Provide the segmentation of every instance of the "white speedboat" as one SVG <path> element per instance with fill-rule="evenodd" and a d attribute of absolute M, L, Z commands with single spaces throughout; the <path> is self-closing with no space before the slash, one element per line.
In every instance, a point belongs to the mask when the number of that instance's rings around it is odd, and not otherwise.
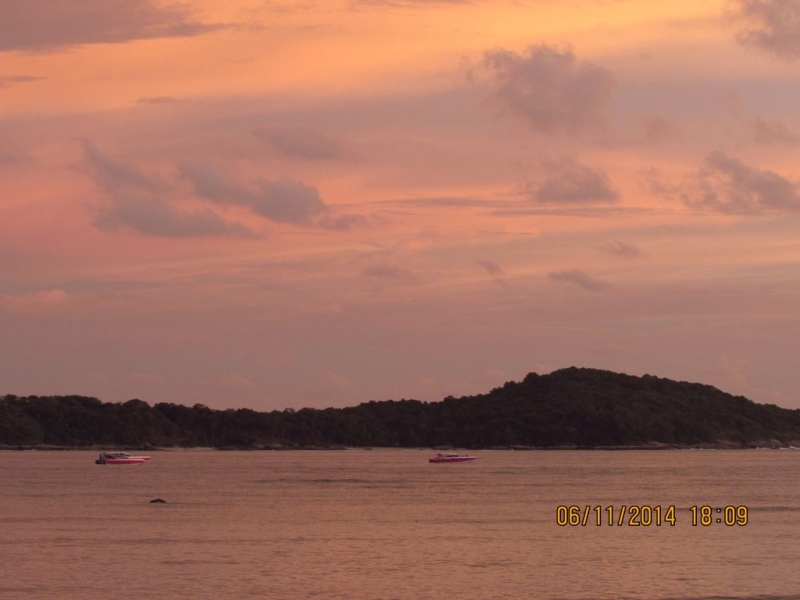
<path fill-rule="evenodd" d="M 434 457 L 429 459 L 429 463 L 451 463 L 470 462 L 476 460 L 477 457 L 473 456 L 458 454 L 451 454 L 453 453 L 443 454 L 439 453 Z"/>
<path fill-rule="evenodd" d="M 140 464 L 151 459 L 149 456 L 133 456 L 123 452 L 102 452 L 96 460 L 95 464 Z"/>

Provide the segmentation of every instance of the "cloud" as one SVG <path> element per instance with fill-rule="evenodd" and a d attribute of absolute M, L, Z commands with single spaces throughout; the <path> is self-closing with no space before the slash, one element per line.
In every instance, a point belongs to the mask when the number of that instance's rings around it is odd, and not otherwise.
<path fill-rule="evenodd" d="M 152 97 L 141 97 L 136 100 L 136 104 L 154 104 L 158 105 L 167 104 L 173 104 L 182 102 L 183 101 L 175 97 L 167 96 L 156 96 Z"/>
<path fill-rule="evenodd" d="M 441 207 L 466 208 L 471 207 L 494 207 L 498 205 L 498 201 L 485 199 L 461 197 L 416 197 L 414 198 L 403 198 L 387 200 L 378 200 L 373 202 L 373 204 L 384 205 L 398 205 L 409 206 L 430 207 L 434 208 Z"/>
<path fill-rule="evenodd" d="M 680 190 L 679 197 L 688 206 L 729 214 L 752 214 L 767 210 L 800 210 L 800 197 L 797 184 L 774 172 L 749 166 L 720 152 L 713 152 L 706 157 L 704 166 L 696 172 Z"/>
<path fill-rule="evenodd" d="M 555 216 L 610 219 L 617 218 L 631 218 L 645 215 L 653 214 L 653 209 L 646 207 L 619 207 L 588 205 L 562 205 L 558 206 L 550 205 L 532 207 L 505 209 L 491 211 L 487 214 L 500 217 L 541 216 Z"/>
<path fill-rule="evenodd" d="M 227 223 L 216 213 L 208 209 L 190 210 L 179 210 L 158 197 L 127 194 L 113 195 L 112 204 L 99 209 L 93 224 L 98 228 L 113 231 L 124 225 L 147 235 L 170 237 L 202 237 L 213 236 L 256 237 L 251 231 L 239 223 Z"/>
<path fill-rule="evenodd" d="M 344 231 L 356 228 L 363 228 L 369 226 L 368 220 L 362 215 L 358 214 L 348 214 L 338 215 L 324 214 L 315 220 L 315 224 L 324 229 L 339 231 Z"/>
<path fill-rule="evenodd" d="M 283 156 L 293 158 L 299 158 L 311 160 L 341 160 L 349 156 L 339 141 L 314 128 L 306 126 L 276 126 L 268 128 L 258 129 L 253 132 L 258 138 L 266 142 L 274 151 Z"/>
<path fill-rule="evenodd" d="M 681 190 L 680 186 L 673 183 L 656 167 L 649 167 L 651 168 L 639 171 L 643 189 L 650 194 L 663 199 L 672 200 L 679 194 Z"/>
<path fill-rule="evenodd" d="M 93 145 L 87 141 L 84 145 L 85 155 L 96 181 L 108 196 L 109 202 L 95 208 L 94 226 L 101 229 L 114 231 L 124 226 L 148 235 L 170 237 L 197 237 L 216 236 L 255 237 L 254 233 L 239 223 L 230 223 L 221 218 L 218 214 L 208 209 L 178 210 L 162 198 L 163 186 L 136 169 L 105 156 Z"/>
<path fill-rule="evenodd" d="M 69 296 L 63 289 L 56 288 L 16 295 L 0 295 L 0 307 L 13 314 L 32 315 L 50 312 L 68 300 Z"/>
<path fill-rule="evenodd" d="M 10 164 L 21 163 L 29 160 L 30 158 L 27 153 L 18 146 L 18 145 L 7 140 L 0 140 L 0 167 L 4 164 Z"/>
<path fill-rule="evenodd" d="M 742 45 L 754 47 L 773 54 L 790 62 L 800 57 L 800 0 L 729 0 L 726 9 L 728 19 L 737 25 L 736 40 Z"/>
<path fill-rule="evenodd" d="M 609 287 L 608 282 L 593 278 L 583 271 L 576 269 L 548 273 L 548 278 L 553 281 L 575 285 L 585 290 L 593 292 L 603 291 Z"/>
<path fill-rule="evenodd" d="M 780 122 L 772 121 L 766 121 L 757 117 L 752 122 L 753 141 L 758 145 L 767 146 L 781 146 L 794 148 L 800 145 L 800 137 Z"/>
<path fill-rule="evenodd" d="M 85 155 L 93 169 L 97 181 L 108 193 L 114 194 L 124 190 L 136 190 L 150 192 L 155 192 L 158 185 L 136 168 L 114 160 L 104 154 L 91 142 L 85 141 L 83 145 Z"/>
<path fill-rule="evenodd" d="M 665 118 L 658 115 L 647 115 L 642 119 L 641 124 L 643 130 L 642 141 L 649 144 L 658 144 L 674 138 L 678 136 L 678 129 L 672 122 Z"/>
<path fill-rule="evenodd" d="M 196 163 L 183 163 L 177 167 L 184 178 L 188 179 L 193 186 L 196 193 L 218 204 L 249 204 L 251 192 L 223 172 L 209 165 Z"/>
<path fill-rule="evenodd" d="M 398 280 L 405 280 L 416 279 L 413 273 L 407 269 L 386 265 L 377 265 L 375 266 L 366 268 L 362 270 L 362 274 L 368 277 Z"/>
<path fill-rule="evenodd" d="M 483 261 L 477 261 L 477 264 L 481 266 L 488 274 L 493 275 L 501 275 L 505 274 L 505 272 L 496 261 L 485 260 Z"/>
<path fill-rule="evenodd" d="M 453 5 L 467 5 L 472 4 L 472 0 L 357 0 L 357 5 L 378 6 L 383 6 L 397 8 L 408 8 L 430 6 Z"/>
<path fill-rule="evenodd" d="M 584 61 L 578 61 L 572 51 L 542 44 L 528 48 L 528 54 L 523 56 L 502 49 L 486 53 L 484 63 L 493 72 L 498 85 L 494 98 L 502 110 L 522 118 L 537 132 L 547 134 L 562 132 L 575 133 L 597 127 L 603 123 L 605 108 L 615 83 L 614 77 L 608 70 Z"/>
<path fill-rule="evenodd" d="M 606 173 L 599 169 L 594 169 L 581 164 L 573 159 L 565 157 L 559 160 L 545 163 L 545 168 L 550 172 L 546 178 L 538 182 L 530 182 L 526 185 L 525 192 L 528 198 L 539 203 L 552 204 L 613 203 L 618 197 L 618 193 L 613 189 Z"/>
<path fill-rule="evenodd" d="M 44 79 L 43 77 L 29 76 L 7 76 L 5 77 L 0 77 L 0 88 L 7 88 L 13 85 L 21 83 L 26 83 L 30 82 Z"/>
<path fill-rule="evenodd" d="M 222 25 L 200 23 L 192 19 L 190 10 L 183 4 L 166 4 L 150 0 L 14 0 L 3 0 L 0 4 L 0 51 L 17 50 L 32 51 L 87 44 L 108 43 L 117 43 L 141 39 L 193 36 L 219 29 Z"/>
<path fill-rule="evenodd" d="M 311 224 L 312 217 L 326 211 L 327 207 L 320 197 L 317 188 L 299 181 L 288 179 L 268 181 L 260 181 L 258 193 L 253 197 L 252 207 L 255 212 L 273 221 L 284 222 L 305 225 Z"/>
<path fill-rule="evenodd" d="M 634 245 L 617 240 L 616 240 L 605 245 L 601 249 L 604 251 L 617 256 L 625 258 L 638 258 L 644 256 L 643 250 Z"/>
<path fill-rule="evenodd" d="M 179 167 L 180 171 L 192 184 L 197 194 L 218 204 L 232 204 L 246 206 L 256 213 L 272 221 L 290 223 L 298 225 L 312 225 L 314 217 L 320 216 L 328 210 L 315 187 L 292 179 L 272 180 L 263 180 L 257 183 L 255 190 L 242 185 L 220 171 L 206 165 L 184 164 Z"/>

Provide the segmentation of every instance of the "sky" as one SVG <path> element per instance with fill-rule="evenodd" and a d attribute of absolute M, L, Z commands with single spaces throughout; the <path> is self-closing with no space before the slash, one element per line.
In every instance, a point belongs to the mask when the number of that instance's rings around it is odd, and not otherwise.
<path fill-rule="evenodd" d="M 370 400 L 413 398 L 425 401 L 481 393 L 534 372 L 577 366 L 705 383 L 758 402 L 800 409 L 800 76 L 800 0 L 676 0 L 668 3 L 622 0 L 199 0 L 179 3 L 150 0 L 2 0 L 0 21 L 0 393 L 23 395 L 81 394 L 116 403 L 130 399 L 264 410 L 352 406 Z"/>

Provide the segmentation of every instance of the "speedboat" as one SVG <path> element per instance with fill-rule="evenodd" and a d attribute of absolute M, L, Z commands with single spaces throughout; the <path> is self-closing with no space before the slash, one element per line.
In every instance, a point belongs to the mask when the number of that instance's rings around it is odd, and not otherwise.
<path fill-rule="evenodd" d="M 457 454 L 450 454 L 452 453 L 444 454 L 439 453 L 434 457 L 429 459 L 429 463 L 451 463 L 470 462 L 476 460 L 477 457 L 473 456 Z"/>
<path fill-rule="evenodd" d="M 97 464 L 140 464 L 149 460 L 152 457 L 146 456 L 133 456 L 123 452 L 101 452 L 99 458 L 94 462 Z"/>

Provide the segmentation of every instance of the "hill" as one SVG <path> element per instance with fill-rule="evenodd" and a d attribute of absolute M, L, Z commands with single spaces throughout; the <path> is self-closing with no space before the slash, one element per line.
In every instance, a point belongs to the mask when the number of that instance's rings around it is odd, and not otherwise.
<path fill-rule="evenodd" d="M 572 367 L 545 375 L 529 374 L 522 382 L 509 382 L 489 393 L 428 403 L 414 400 L 374 401 L 347 408 L 311 409 L 259 412 L 247 409 L 213 410 L 198 403 L 191 407 L 163 402 L 152 406 L 138 399 L 119 404 L 82 396 L 20 397 L 9 395 L 0 398 L 0 446 L 116 447 L 207 446 L 226 448 L 284 448 L 357 446 L 405 447 L 576 447 L 580 448 L 686 446 L 744 447 L 763 445 L 800 445 L 800 411 L 759 404 L 740 396 L 733 396 L 708 385 L 673 381 L 648 375 L 637 377 L 607 371 Z"/>

